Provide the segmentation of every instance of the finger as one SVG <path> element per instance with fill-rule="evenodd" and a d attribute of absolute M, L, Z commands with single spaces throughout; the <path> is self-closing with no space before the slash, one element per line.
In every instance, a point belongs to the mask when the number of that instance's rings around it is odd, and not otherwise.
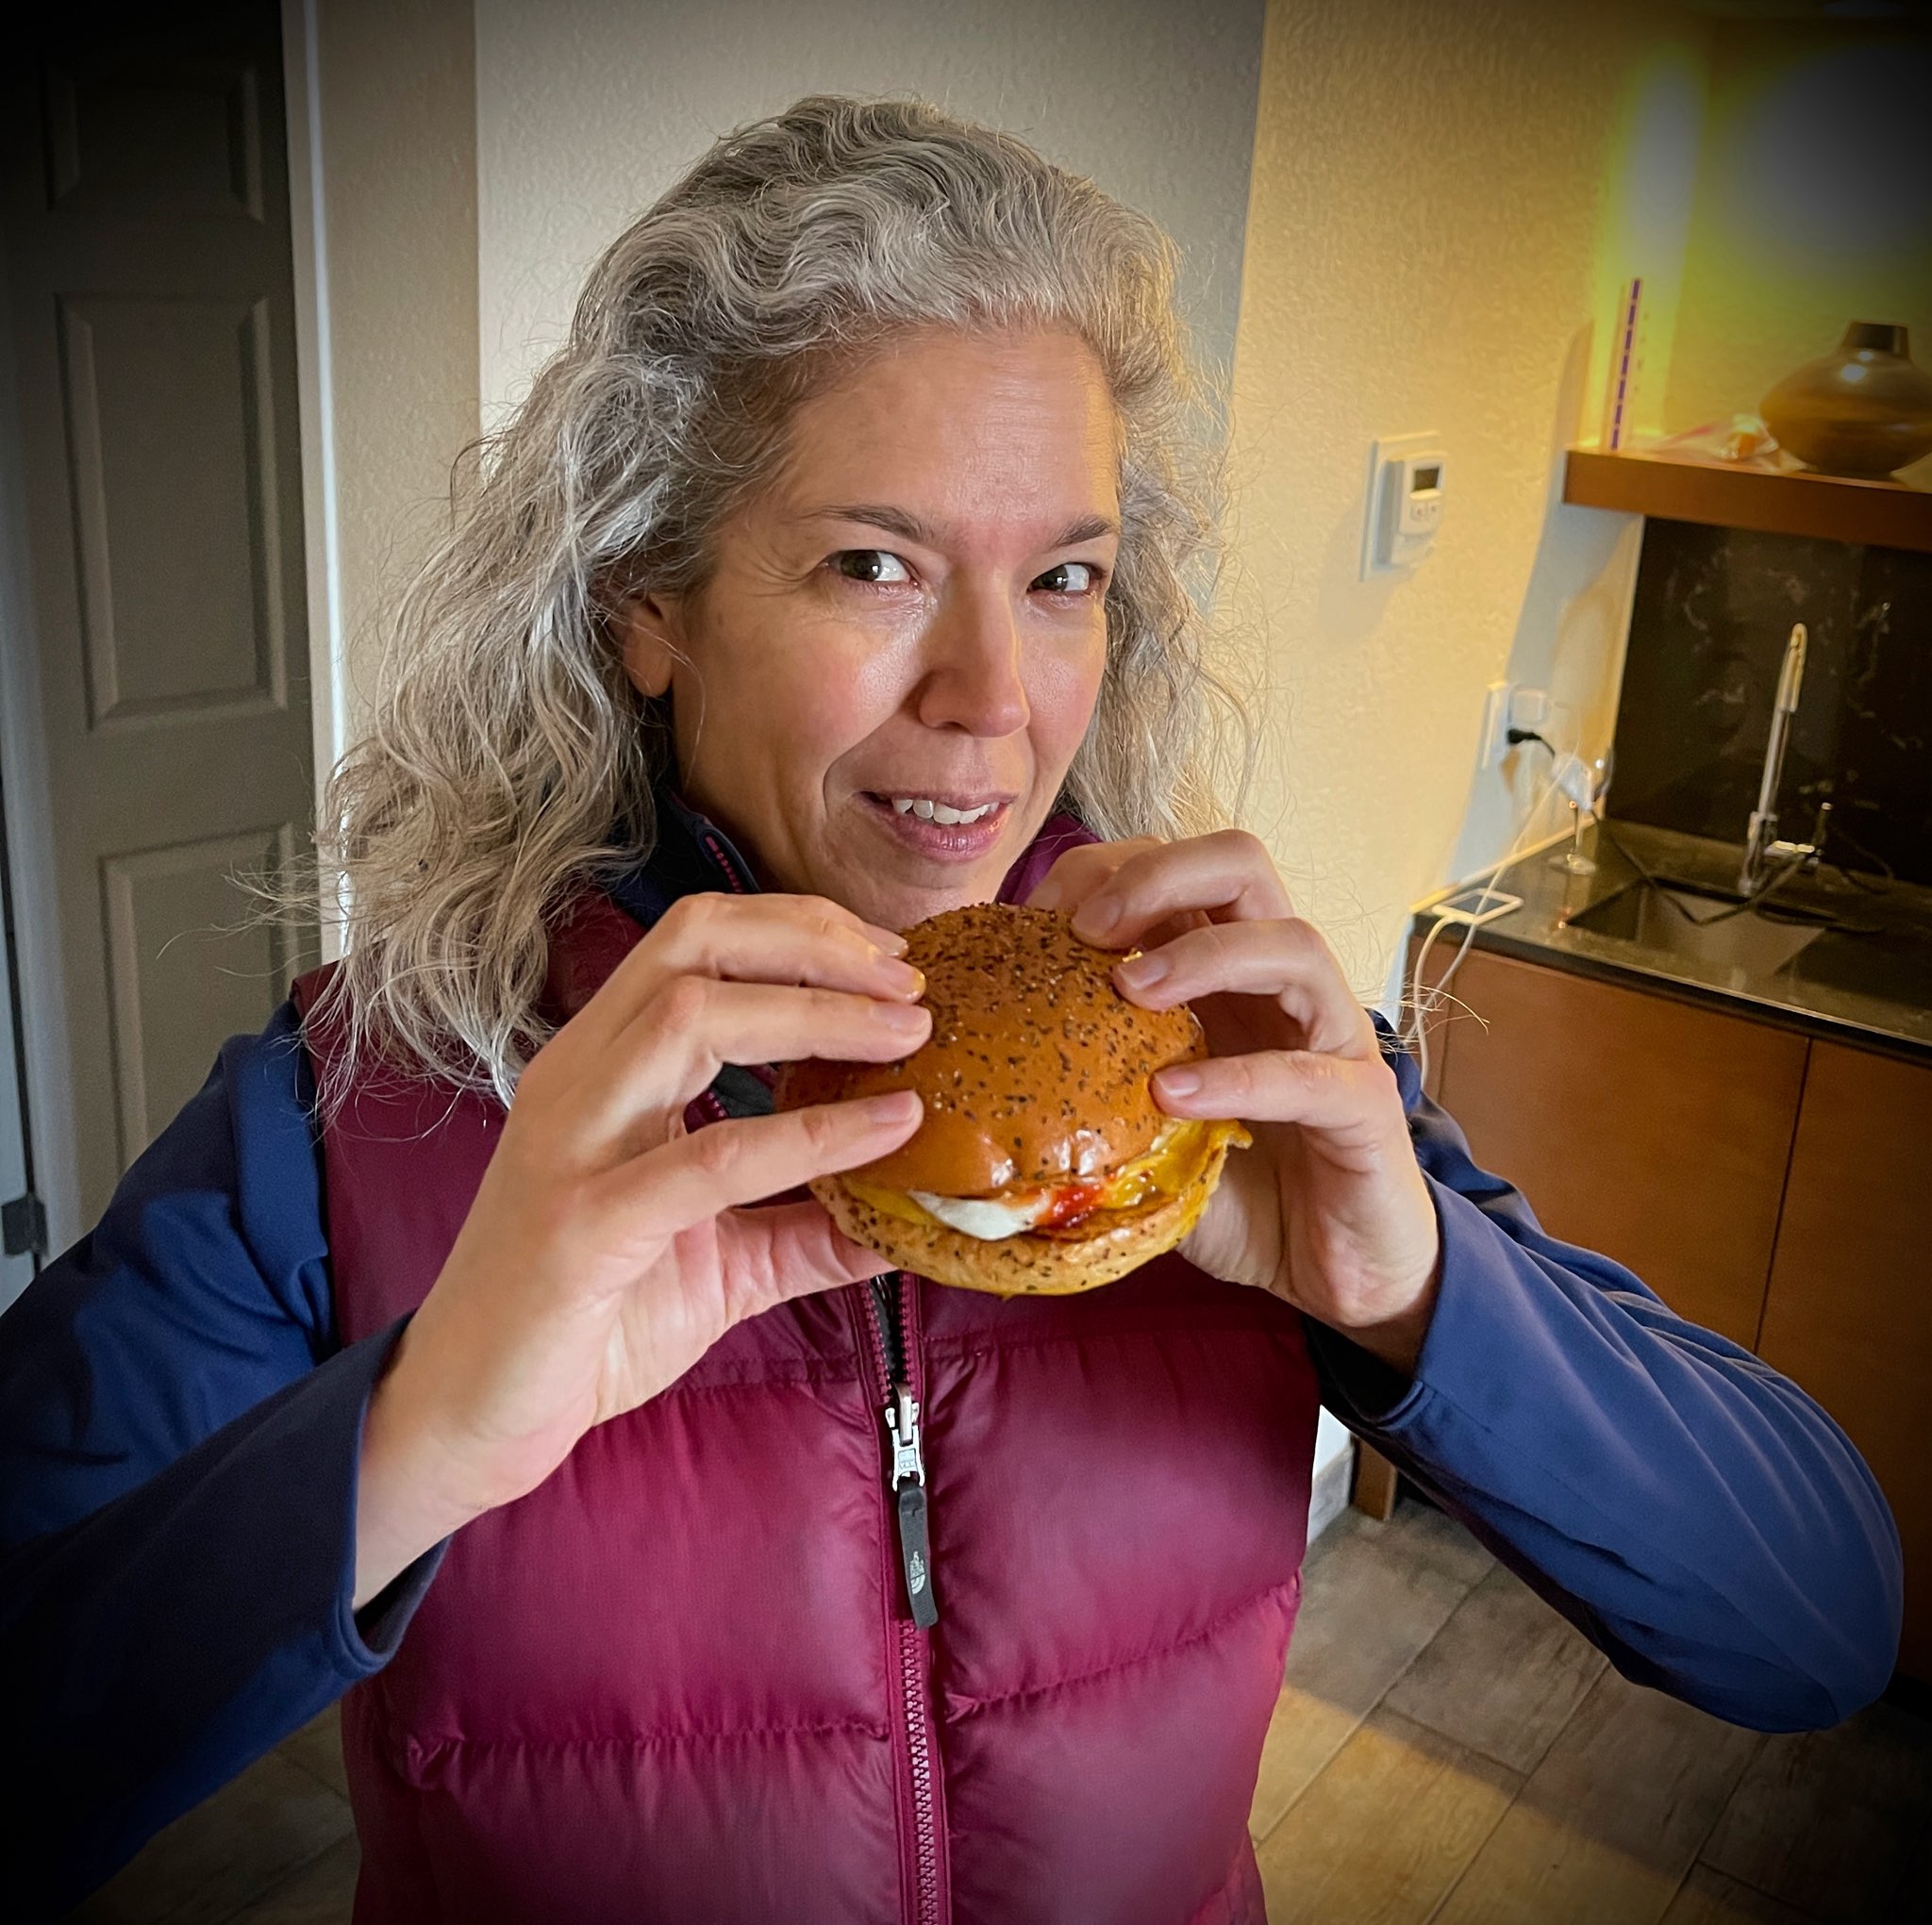
<path fill-rule="evenodd" d="M 820 1203 L 808 1201 L 733 1212 L 719 1223 L 726 1256 L 727 1312 L 735 1321 L 790 1299 L 860 1281 L 880 1272 L 885 1259 L 842 1234 Z"/>
<path fill-rule="evenodd" d="M 1125 841 L 1085 844 L 1067 851 L 1058 857 L 1028 900 L 1028 906 L 1072 913 L 1079 904 L 1105 887 L 1124 862 L 1137 853 L 1158 846 L 1153 838 L 1142 838 Z"/>
<path fill-rule="evenodd" d="M 1158 1071 L 1150 1086 L 1161 1108 L 1172 1116 L 1193 1119 L 1294 1123 L 1371 1144 L 1391 1137 L 1392 1114 L 1395 1132 L 1407 1142 L 1393 1074 L 1380 1059 L 1371 1062 L 1313 1051 L 1281 1051 L 1204 1059 Z"/>
<path fill-rule="evenodd" d="M 898 1091 L 878 1097 L 718 1123 L 674 1140 L 608 1172 L 591 1189 L 593 1201 L 635 1220 L 635 1233 L 644 1241 L 675 1236 L 730 1209 L 744 1206 L 885 1155 L 907 1140 L 918 1126 L 924 1108 L 915 1091 Z"/>
<path fill-rule="evenodd" d="M 1307 1049 L 1364 1057 L 1380 1054 L 1373 1025 L 1321 933 L 1306 921 L 1292 918 L 1273 921 L 1214 923 L 1181 934 L 1158 947 L 1117 964 L 1112 974 L 1128 1000 L 1157 1009 L 1216 994 L 1268 996 L 1300 1026 Z"/>
<path fill-rule="evenodd" d="M 1291 904 L 1264 845 L 1246 832 L 1231 830 L 1140 850 L 1122 864 L 1106 888 L 1086 899 L 1073 917 L 1074 933 L 1089 941 L 1118 949 L 1134 946 L 1154 927 L 1189 911 L 1206 912 L 1212 921 L 1281 919 L 1292 915 Z"/>
<path fill-rule="evenodd" d="M 706 892 L 678 900 L 625 958 L 572 1024 L 583 1048 L 604 1048 L 666 982 L 685 975 L 808 986 L 911 1001 L 924 992 L 922 972 L 900 960 L 905 939 L 823 898 L 775 895 L 742 898 Z"/>
<path fill-rule="evenodd" d="M 932 1016 L 926 1007 L 832 990 L 727 981 L 693 974 L 665 985 L 614 1041 L 596 1072 L 583 1087 L 573 1122 L 588 1151 L 600 1144 L 625 1155 L 660 1136 L 665 1122 L 708 1086 L 724 1064 L 761 1065 L 814 1056 L 838 1061 L 891 1062 L 915 1051 L 930 1035 Z"/>

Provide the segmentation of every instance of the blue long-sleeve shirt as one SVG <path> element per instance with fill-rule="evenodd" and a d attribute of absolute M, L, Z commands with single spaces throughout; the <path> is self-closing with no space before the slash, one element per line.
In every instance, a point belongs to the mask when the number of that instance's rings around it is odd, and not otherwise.
<path fill-rule="evenodd" d="M 11 1729 L 8 1755 L 31 1767 L 27 1794 L 0 1802 L 20 1834 L 0 1860 L 18 1915 L 55 1910 L 106 1876 L 149 1835 L 386 1662 L 436 1568 L 432 1552 L 358 1617 L 352 1610 L 357 1471 L 362 1415 L 395 1333 L 343 1347 L 335 1325 L 309 1065 L 286 1005 L 260 1036 L 225 1044 L 206 1086 L 125 1177 L 101 1225 L 46 1270 L 0 1322 L 0 1696 Z M 1890 1509 L 1843 1432 L 1792 1384 L 1734 1343 L 1676 1318 L 1625 1269 L 1545 1235 L 1516 1190 L 1474 1166 L 1456 1123 L 1421 1091 L 1417 1069 L 1377 1018 L 1442 1232 L 1441 1296 L 1411 1382 L 1312 1321 L 1309 1344 L 1329 1407 L 1443 1504 L 1629 1675 L 1740 1724 L 1774 1731 L 1831 1725 L 1880 1693 L 1895 1662 L 1902 1606 L 1901 1553 Z"/>

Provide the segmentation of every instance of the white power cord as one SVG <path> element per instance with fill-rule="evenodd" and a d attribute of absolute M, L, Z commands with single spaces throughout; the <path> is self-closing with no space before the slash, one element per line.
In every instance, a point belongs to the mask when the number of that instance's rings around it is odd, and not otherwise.
<path fill-rule="evenodd" d="M 1581 777 L 1584 798 L 1578 807 L 1592 810 L 1590 770 L 1573 751 L 1557 758 L 1557 767 L 1536 792 L 1505 853 L 1477 874 L 1482 880 L 1474 904 L 1454 917 L 1438 914 L 1417 949 L 1408 975 L 1407 1018 L 1398 1040 L 1416 1057 L 1423 1081 L 1426 1083 L 1429 1062 L 1426 1022 L 1447 1000 L 1448 986 L 1464 960 L 1482 920 L 1484 905 L 1517 902 L 1493 887 L 1495 880 L 1524 854 L 1529 834 L 1546 801 L 1559 792 L 1574 803 L 1576 794 L 1558 778 L 1571 773 L 1571 765 Z M 1464 923 L 1463 938 L 1439 980 L 1424 992 L 1424 973 L 1430 951 L 1443 929 L 1457 922 Z"/>

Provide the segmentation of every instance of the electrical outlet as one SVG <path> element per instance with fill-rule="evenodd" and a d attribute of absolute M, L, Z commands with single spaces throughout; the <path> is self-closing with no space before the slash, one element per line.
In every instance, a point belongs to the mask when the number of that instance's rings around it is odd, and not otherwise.
<path fill-rule="evenodd" d="M 1500 761 L 1507 747 L 1506 738 L 1512 685 L 1500 680 L 1488 684 L 1479 743 L 1478 768 L 1485 772 Z"/>
<path fill-rule="evenodd" d="M 1508 725 L 1519 729 L 1541 730 L 1549 719 L 1551 705 L 1548 691 L 1544 689 L 1527 686 L 1517 686 L 1511 690 L 1508 705 Z"/>
<path fill-rule="evenodd" d="M 1483 772 L 1498 765 L 1512 750 L 1507 735 L 1511 728 L 1541 731 L 1550 718 L 1552 704 L 1547 689 L 1498 680 L 1487 685 L 1477 768 Z"/>

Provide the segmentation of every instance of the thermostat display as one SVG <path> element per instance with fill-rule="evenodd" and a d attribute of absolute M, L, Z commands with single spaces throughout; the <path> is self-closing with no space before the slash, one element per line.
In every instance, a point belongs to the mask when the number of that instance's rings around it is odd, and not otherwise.
<path fill-rule="evenodd" d="M 1436 434 L 1424 434 L 1376 440 L 1372 447 L 1360 578 L 1407 572 L 1426 557 L 1442 518 L 1446 459 Z"/>

